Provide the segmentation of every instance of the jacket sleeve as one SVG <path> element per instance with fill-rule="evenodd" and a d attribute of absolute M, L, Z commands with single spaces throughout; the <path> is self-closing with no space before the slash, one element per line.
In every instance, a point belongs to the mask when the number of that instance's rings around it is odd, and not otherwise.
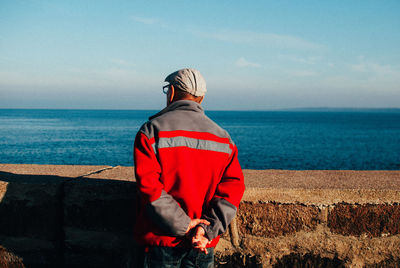
<path fill-rule="evenodd" d="M 243 172 L 242 171 L 237 156 L 237 147 L 232 144 L 232 152 L 230 161 L 223 174 L 222 178 L 217 186 L 215 194 L 202 217 L 210 222 L 208 226 L 201 224 L 205 231 L 206 236 L 210 241 L 222 233 L 225 232 L 229 224 L 236 214 L 239 204 L 245 189 Z"/>
<path fill-rule="evenodd" d="M 163 185 L 160 180 L 161 170 L 160 164 L 157 160 L 153 147 L 154 139 L 149 139 L 143 132 L 139 131 L 135 139 L 134 150 L 134 159 L 136 180 L 142 203 L 148 216 L 152 221 L 156 225 L 168 235 L 173 236 L 184 236 L 191 220 L 191 219 L 179 205 L 173 197 L 163 190 Z"/>

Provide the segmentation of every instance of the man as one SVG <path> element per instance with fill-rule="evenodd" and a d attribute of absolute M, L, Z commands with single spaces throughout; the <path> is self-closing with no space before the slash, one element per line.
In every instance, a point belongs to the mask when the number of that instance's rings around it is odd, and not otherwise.
<path fill-rule="evenodd" d="M 135 139 L 134 152 L 135 170 L 140 199 L 135 235 L 138 242 L 145 246 L 145 267 L 212 267 L 214 262 L 213 249 L 218 243 L 219 235 L 224 232 L 235 215 L 244 191 L 244 183 L 243 174 L 237 158 L 237 149 L 229 134 L 205 115 L 201 103 L 206 92 L 206 83 L 200 72 L 194 69 L 182 69 L 167 76 L 165 80 L 169 84 L 162 88 L 167 97 L 167 107 L 152 117 L 141 127 Z"/>

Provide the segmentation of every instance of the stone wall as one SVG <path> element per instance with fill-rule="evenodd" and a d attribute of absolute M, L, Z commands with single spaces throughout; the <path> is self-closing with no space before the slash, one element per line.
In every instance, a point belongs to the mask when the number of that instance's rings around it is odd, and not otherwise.
<path fill-rule="evenodd" d="M 216 248 L 216 262 L 218 267 L 400 267 L 400 171 L 317 171 L 245 170 L 246 191 L 236 217 Z M 132 236 L 136 203 L 135 195 L 136 186 L 132 167 L 20 165 L 0 164 L 0 267 L 134 267 L 140 255 Z"/>

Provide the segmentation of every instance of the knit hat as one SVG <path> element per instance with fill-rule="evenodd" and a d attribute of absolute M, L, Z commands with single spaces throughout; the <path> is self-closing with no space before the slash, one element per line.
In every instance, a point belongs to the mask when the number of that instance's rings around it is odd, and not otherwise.
<path fill-rule="evenodd" d="M 172 73 L 165 78 L 165 82 L 175 85 L 180 89 L 189 93 L 195 96 L 204 96 L 206 92 L 206 83 L 204 78 L 198 70 L 190 68 L 185 68 Z"/>

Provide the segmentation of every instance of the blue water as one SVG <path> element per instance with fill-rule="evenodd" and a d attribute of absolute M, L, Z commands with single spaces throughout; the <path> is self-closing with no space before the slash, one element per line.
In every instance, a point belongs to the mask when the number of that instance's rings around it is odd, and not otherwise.
<path fill-rule="evenodd" d="M 297 170 L 312 169 L 373 170 L 400 170 L 400 109 L 390 110 L 308 110 L 237 112 L 229 111 L 207 111 L 207 115 L 228 131 L 239 148 L 239 160 L 243 168 L 254 169 L 293 169 Z M 135 135 L 141 125 L 156 111 L 116 110 L 0 110 L 0 163 L 57 164 L 100 165 L 119 165 L 128 166 L 132 165 L 132 148 Z"/>

